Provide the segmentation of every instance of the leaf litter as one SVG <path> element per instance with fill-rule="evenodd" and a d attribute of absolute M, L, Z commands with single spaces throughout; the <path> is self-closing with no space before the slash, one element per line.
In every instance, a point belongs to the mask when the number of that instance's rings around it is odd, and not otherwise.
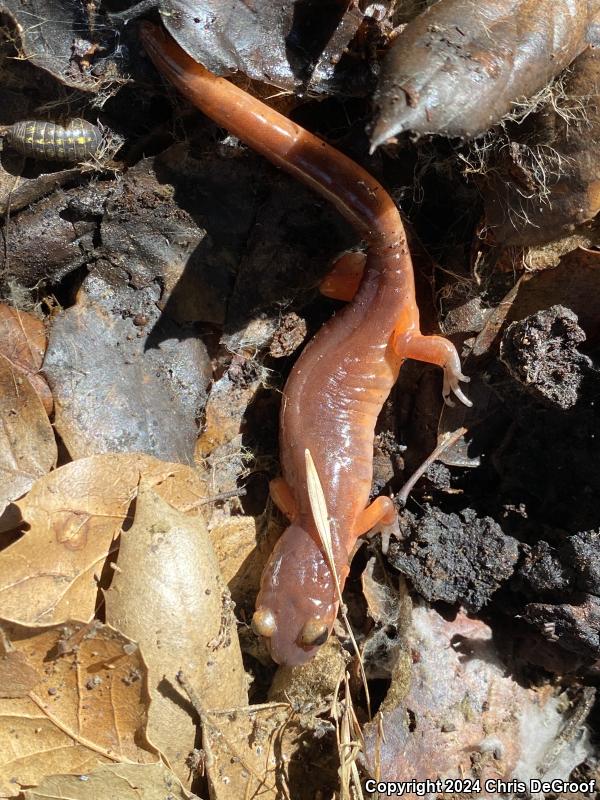
<path fill-rule="evenodd" d="M 531 175 L 557 214 L 545 229 L 562 237 L 551 253 L 528 243 L 533 227 L 523 218 L 523 242 L 493 241 L 491 203 L 478 204 L 471 166 L 490 166 L 488 143 L 507 141 L 495 131 L 468 148 L 402 142 L 397 160 L 382 152 L 366 165 L 389 185 L 444 269 L 428 269 L 429 290 L 442 322 L 475 361 L 481 399 L 472 418 L 437 417 L 438 380 L 403 367 L 400 390 L 381 416 L 379 443 L 394 440 L 375 472 L 376 490 L 396 492 L 420 463 L 428 467 L 410 494 L 415 531 L 424 528 L 430 503 L 437 513 L 433 537 L 399 536 L 390 558 L 412 583 L 399 578 L 375 540 L 357 554 L 343 599 L 351 635 L 337 621 L 334 635 L 311 664 L 275 672 L 248 626 L 261 567 L 283 523 L 266 500 L 267 479 L 276 475 L 276 410 L 280 383 L 299 344 L 333 310 L 310 294 L 328 258 L 348 236 L 325 206 L 176 102 L 176 116 L 170 118 L 170 100 L 134 54 L 135 25 L 120 30 L 124 48 L 88 55 L 67 23 L 54 73 L 62 85 L 84 84 L 97 105 L 107 101 L 111 63 L 122 58 L 138 77 L 135 105 L 126 91 L 106 105 L 131 138 L 124 173 L 90 181 L 76 170 L 5 175 L 3 201 L 12 211 L 4 231 L 3 290 L 25 308 L 51 310 L 55 290 L 66 311 L 47 313 L 54 352 L 78 348 L 80 372 L 93 372 L 106 406 L 119 388 L 108 381 L 114 349 L 133 336 L 122 362 L 144 360 L 159 316 L 199 359 L 197 403 L 186 406 L 184 446 L 165 422 L 159 460 L 124 452 L 133 445 L 109 433 L 97 401 L 83 426 L 81 408 L 68 410 L 70 374 L 48 356 L 58 407 L 58 470 L 34 476 L 30 494 L 10 504 L 0 523 L 0 612 L 31 650 L 50 627 L 68 628 L 56 658 L 76 664 L 81 641 L 117 621 L 128 656 L 142 655 L 148 672 L 132 667 L 126 681 L 149 683 L 135 723 L 149 749 L 130 761 L 152 758 L 152 744 L 172 766 L 118 762 L 50 765 L 54 775 L 39 770 L 25 796 L 126 797 L 134 783 L 142 797 L 184 796 L 187 789 L 225 799 L 263 791 L 268 797 L 314 797 L 317 790 L 357 800 L 365 774 L 401 776 L 397 755 L 406 746 L 424 775 L 459 765 L 483 774 L 488 767 L 525 776 L 544 773 L 560 745 L 558 775 L 564 776 L 589 753 L 584 721 L 590 703 L 578 691 L 597 652 L 595 584 L 587 580 L 583 604 L 571 590 L 582 573 L 593 575 L 594 518 L 583 496 L 596 497 L 594 474 L 585 472 L 588 437 L 581 423 L 595 375 L 589 369 L 573 394 L 568 438 L 564 411 L 541 409 L 497 359 L 509 324 L 522 319 L 530 329 L 537 313 L 560 303 L 576 311 L 590 353 L 598 341 L 598 320 L 589 301 L 596 283 L 594 165 L 586 172 L 585 127 L 563 116 L 548 129 L 567 123 L 571 152 L 538 162 L 527 129 L 542 131 L 557 91 L 542 89 L 539 100 L 501 94 L 512 110 L 503 130 L 520 123 L 525 145 L 506 152 L 511 179 L 521 199 Z M 353 94 L 360 95 L 373 78 L 372 55 L 392 42 L 392 19 L 404 24 L 429 5 L 437 15 L 446 3 L 371 4 L 360 23 L 357 4 L 330 4 L 330 27 L 305 49 L 307 69 L 289 84 L 340 95 L 355 59 Z M 467 559 L 445 559 L 438 545 L 463 516 L 466 491 L 511 541 L 511 567 L 493 575 L 480 595 L 493 630 L 459 610 L 472 596 L 479 569 Z M 17 311 L 0 312 L 13 355 L 4 352 L 14 376 L 36 381 L 45 344 L 44 327 Z M 365 112 L 344 104 L 341 123 L 331 109 L 289 96 L 300 119 L 360 158 Z M 14 696 L 0 702 L 29 702 L 52 659 L 41 665 L 5 633 L 0 678 Z M 560 454 L 537 458 L 536 430 L 544 424 L 582 463 L 550 469 Z M 498 718 L 522 704 L 547 735 L 535 750 L 527 733 Z M 437 437 L 462 426 L 468 429 L 445 464 L 427 462 Z M 9 124 L 30 111 L 45 84 L 15 105 L 5 80 L 0 92 Z M 119 389 L 165 418 L 165 405 L 153 405 L 155 389 L 135 395 L 135 369 Z M 569 45 L 552 67 L 582 44 L 580 5 L 576 22 L 560 31 Z M 452 322 L 457 297 L 481 310 L 482 323 Z M 449 601 L 444 617 L 409 599 L 417 593 Z M 473 226 L 459 239 L 445 215 L 450 204 Z M 562 169 L 574 202 L 562 204 L 551 171 Z M 89 673 L 83 695 L 107 687 L 107 673 Z M 520 273 L 552 258 L 559 266 L 515 282 Z M 442 683 L 469 689 L 467 701 L 448 692 L 444 713 Z M 587 77 L 577 89 L 566 76 L 557 81 L 582 97 L 591 90 Z M 557 543 L 579 542 L 580 557 L 571 562 Z M 543 582 L 545 568 L 560 578 L 567 563 L 570 584 Z M 69 324 L 86 304 L 86 337 Z M 425 188 L 421 200 L 408 202 L 414 174 Z M 490 111 L 484 88 L 472 101 L 482 116 Z M 178 361 L 161 360 L 186 392 Z M 315 495 L 325 547 L 327 509 Z M 220 580 L 201 516 L 205 518 L 223 575 Z M 283 59 L 293 51 L 277 41 L 271 25 L 268 32 Z M 229 4 L 242 22 L 251 3 Z M 367 724 L 366 680 L 375 718 Z M 252 67 L 260 69 L 266 49 L 256 49 Z M 60 687 L 49 684 L 46 705 L 60 695 Z M 104 356 L 93 357 L 112 325 Z M 570 365 L 571 354 L 558 337 L 555 344 Z M 300 43 L 314 27 L 295 27 Z M 200 414 L 206 435 L 194 442 Z M 470 466 L 470 478 L 447 465 Z M 467 113 L 458 120 L 467 130 L 474 120 Z M 510 628 L 510 644 L 502 643 L 503 624 Z M 225 580 L 237 604 L 235 622 Z M 74 692 L 66 716 L 78 713 Z M 424 431 L 433 442 L 427 448 L 417 439 Z M 110 453 L 88 457 L 100 443 Z M 227 59 L 238 43 L 224 41 Z"/>
<path fill-rule="evenodd" d="M 146 738 L 145 729 L 149 698 L 146 666 L 138 647 L 115 629 L 96 622 L 91 625 L 70 620 L 60 624 L 32 628 L 6 620 L 1 620 L 3 660 L 21 658 L 21 668 L 4 677 L 0 707 L 0 778 L 2 795 L 11 797 L 19 794 L 21 786 L 36 785 L 44 776 L 66 771 L 84 773 L 103 763 L 151 763 L 159 760 L 158 753 Z M 22 667 L 27 670 L 30 685 L 23 685 Z"/>

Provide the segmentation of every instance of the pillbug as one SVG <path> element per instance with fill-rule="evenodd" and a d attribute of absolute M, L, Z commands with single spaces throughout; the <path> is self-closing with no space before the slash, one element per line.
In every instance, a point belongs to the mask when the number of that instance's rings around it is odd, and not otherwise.
<path fill-rule="evenodd" d="M 55 161 L 78 162 L 95 156 L 103 143 L 103 135 L 99 127 L 81 118 L 74 118 L 65 126 L 52 122 L 37 120 L 21 121 L 7 128 L 4 132 L 5 139 L 13 148 L 27 157 Z"/>

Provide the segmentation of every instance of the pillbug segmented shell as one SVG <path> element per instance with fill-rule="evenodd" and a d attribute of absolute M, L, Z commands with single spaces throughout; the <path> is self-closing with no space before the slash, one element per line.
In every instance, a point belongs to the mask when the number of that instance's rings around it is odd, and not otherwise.
<path fill-rule="evenodd" d="M 27 120 L 16 123 L 8 128 L 4 134 L 8 143 L 19 152 L 28 157 L 45 160 L 75 162 L 82 161 L 95 155 L 104 141 L 100 128 L 84 119 L 74 118 L 65 126 L 53 122 L 37 120 Z"/>

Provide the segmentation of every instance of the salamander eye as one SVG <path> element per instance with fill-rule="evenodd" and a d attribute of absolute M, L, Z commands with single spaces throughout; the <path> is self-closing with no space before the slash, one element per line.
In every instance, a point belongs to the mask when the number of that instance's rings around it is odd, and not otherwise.
<path fill-rule="evenodd" d="M 329 634 L 328 625 L 323 621 L 316 618 L 310 618 L 304 625 L 301 630 L 299 638 L 299 643 L 304 646 L 318 646 L 324 644 L 327 640 Z"/>
<path fill-rule="evenodd" d="M 254 632 L 258 635 L 268 638 L 272 637 L 275 633 L 277 628 L 275 618 L 271 610 L 265 607 L 259 607 L 255 612 L 253 616 L 251 625 Z"/>

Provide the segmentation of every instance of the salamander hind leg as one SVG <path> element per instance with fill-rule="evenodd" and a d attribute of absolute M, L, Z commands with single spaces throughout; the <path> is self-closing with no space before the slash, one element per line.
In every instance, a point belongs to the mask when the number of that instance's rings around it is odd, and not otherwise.
<path fill-rule="evenodd" d="M 349 301 L 354 298 L 362 279 L 366 258 L 366 253 L 361 251 L 354 251 L 350 250 L 343 253 L 334 261 L 330 271 L 322 281 L 319 288 L 322 294 L 333 299 Z"/>
<path fill-rule="evenodd" d="M 450 397 L 453 393 L 461 402 L 470 407 L 472 403 L 464 394 L 460 386 L 460 382 L 468 382 L 470 379 L 462 374 L 460 360 L 456 349 L 452 343 L 443 337 L 435 335 L 425 336 L 419 333 L 409 333 L 403 332 L 394 335 L 392 343 L 397 354 L 403 358 L 409 358 L 422 361 L 440 366 L 444 372 L 443 396 L 446 403 L 450 406 L 454 405 Z"/>

